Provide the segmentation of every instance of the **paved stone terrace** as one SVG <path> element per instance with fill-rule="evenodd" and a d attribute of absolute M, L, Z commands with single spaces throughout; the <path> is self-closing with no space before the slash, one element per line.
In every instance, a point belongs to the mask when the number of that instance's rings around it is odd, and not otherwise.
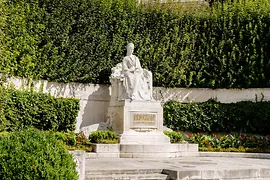
<path fill-rule="evenodd" d="M 126 174 L 136 172 L 133 174 L 151 173 L 156 172 L 154 173 L 160 172 L 160 174 L 165 174 L 169 175 L 163 179 L 207 179 L 207 180 L 214 179 L 216 180 L 221 179 L 229 179 L 270 180 L 270 154 L 256 154 L 232 153 L 201 153 L 199 157 L 190 157 L 168 158 L 118 158 L 104 158 L 86 159 L 86 179 L 148 179 L 141 176 L 129 176 L 133 178 L 122 178 L 116 174 Z M 110 172 L 111 174 L 110 178 L 101 177 L 106 172 Z M 96 175 L 98 171 L 101 178 L 94 178 L 93 171 Z M 216 157 L 201 157 L 204 156 L 209 156 L 211 155 Z M 149 179 L 161 179 L 163 178 L 155 178 L 154 177 Z M 245 155 L 247 157 L 240 157 Z M 222 155 L 224 157 L 217 157 Z"/>

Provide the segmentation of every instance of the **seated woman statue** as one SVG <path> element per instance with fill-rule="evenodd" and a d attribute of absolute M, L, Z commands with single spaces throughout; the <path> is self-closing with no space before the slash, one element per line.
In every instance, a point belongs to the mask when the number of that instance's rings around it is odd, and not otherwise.
<path fill-rule="evenodd" d="M 123 85 L 126 91 L 128 97 L 132 100 L 152 100 L 152 74 L 151 72 L 146 70 L 141 67 L 139 59 L 134 55 L 133 54 L 134 48 L 134 44 L 130 42 L 127 46 L 127 54 L 124 58 L 122 64 L 122 72 L 124 76 L 124 78 Z"/>
<path fill-rule="evenodd" d="M 153 100 L 152 95 L 152 73 L 149 71 L 141 67 L 139 59 L 134 55 L 133 54 L 134 48 L 134 44 L 130 42 L 127 46 L 127 53 L 122 62 L 122 64 L 119 63 L 117 66 L 112 69 L 112 73 L 111 77 L 119 79 L 122 83 L 124 90 L 122 91 L 120 99 L 141 100 Z M 121 67 L 121 72 L 120 70 Z"/>

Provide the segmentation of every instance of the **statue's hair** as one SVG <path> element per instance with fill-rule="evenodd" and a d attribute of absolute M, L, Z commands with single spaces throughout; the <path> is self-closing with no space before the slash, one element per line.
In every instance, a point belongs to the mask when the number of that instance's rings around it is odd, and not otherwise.
<path fill-rule="evenodd" d="M 133 46 L 134 48 L 134 44 L 132 43 L 127 43 L 129 44 L 125 47 L 128 48 L 129 46 Z"/>

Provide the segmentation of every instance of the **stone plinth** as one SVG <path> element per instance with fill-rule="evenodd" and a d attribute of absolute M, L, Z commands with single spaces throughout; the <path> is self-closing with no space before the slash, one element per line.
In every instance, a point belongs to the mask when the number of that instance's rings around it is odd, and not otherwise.
<path fill-rule="evenodd" d="M 170 144 L 169 137 L 163 134 L 163 110 L 159 101 L 139 101 L 121 100 L 118 101 L 112 101 L 108 110 L 109 120 L 112 128 L 116 133 L 121 134 L 120 144 Z"/>
<path fill-rule="evenodd" d="M 75 162 L 76 164 L 76 169 L 78 173 L 79 177 L 78 176 L 78 180 L 84 180 L 85 178 L 85 151 L 80 150 L 76 150 L 74 151 L 70 151 L 70 154 L 72 154 Z"/>
<path fill-rule="evenodd" d="M 195 157 L 198 156 L 198 145 L 196 144 L 171 144 L 167 145 L 157 144 L 158 145 L 152 144 L 154 145 L 148 144 L 144 144 L 138 145 L 140 144 L 135 145 L 129 144 L 121 144 L 120 147 L 121 151 L 120 152 L 120 157 L 123 158 L 159 158 L 157 157 L 163 158 L 167 158 L 184 157 L 191 156 Z"/>
<path fill-rule="evenodd" d="M 193 144 L 184 143 L 180 144 L 92 144 L 95 153 L 95 158 L 99 157 L 122 158 L 168 158 L 183 157 L 192 156 L 194 157 L 199 156 L 198 148 L 198 144 Z M 90 158 L 94 158 L 94 157 L 90 157 Z"/>

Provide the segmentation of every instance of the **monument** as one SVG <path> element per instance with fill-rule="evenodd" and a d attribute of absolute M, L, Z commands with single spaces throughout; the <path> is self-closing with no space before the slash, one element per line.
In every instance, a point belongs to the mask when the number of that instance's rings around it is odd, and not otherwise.
<path fill-rule="evenodd" d="M 120 134 L 120 144 L 140 144 L 163 145 L 170 144 L 169 137 L 163 134 L 163 109 L 160 102 L 153 99 L 152 94 L 152 72 L 142 68 L 139 59 L 133 54 L 134 48 L 134 44 L 130 42 L 127 46 L 127 53 L 122 62 L 118 64 L 112 69 L 112 73 L 110 77 L 111 87 L 111 95 L 110 106 L 108 110 L 108 120 L 111 127 L 116 133 Z"/>

